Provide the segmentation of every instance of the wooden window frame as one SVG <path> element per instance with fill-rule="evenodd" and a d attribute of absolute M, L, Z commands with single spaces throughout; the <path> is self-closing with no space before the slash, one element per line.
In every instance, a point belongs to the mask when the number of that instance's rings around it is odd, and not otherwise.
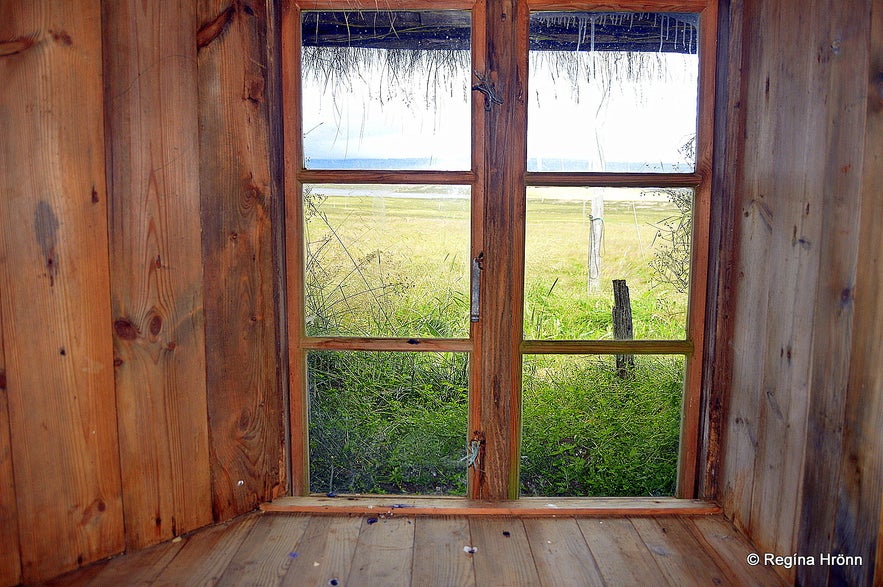
<path fill-rule="evenodd" d="M 469 430 L 481 431 L 486 443 L 487 466 L 504 473 L 490 480 L 470 468 L 469 497 L 475 499 L 513 499 L 518 497 L 521 405 L 521 366 L 523 354 L 681 354 L 686 360 L 676 497 L 696 498 L 701 419 L 700 406 L 706 329 L 705 318 L 708 285 L 717 0 L 583 2 L 540 0 L 386 0 L 301 0 L 283 2 L 281 26 L 285 201 L 288 344 L 291 494 L 309 496 L 309 449 L 307 440 L 306 353 L 315 350 L 470 352 Z M 413 171 L 313 170 L 304 168 L 301 118 L 301 12 L 308 10 L 471 10 L 473 69 L 485 72 L 512 107 L 484 109 L 484 100 L 472 92 L 472 165 L 469 171 Z M 695 170 L 691 173 L 528 172 L 526 168 L 527 94 L 529 13 L 540 10 L 683 12 L 700 14 L 698 111 Z M 472 190 L 472 257 L 484 252 L 493 269 L 483 273 L 480 322 L 472 324 L 469 339 L 416 339 L 306 336 L 304 317 L 302 218 L 302 185 L 321 182 L 351 184 L 419 184 L 470 185 Z M 694 190 L 693 240 L 686 340 L 668 341 L 539 341 L 522 339 L 523 309 L 525 196 L 527 186 L 690 188 Z M 502 249 L 521 253 L 498 256 L 494 252 Z M 495 352 L 481 352 L 490 339 Z"/>

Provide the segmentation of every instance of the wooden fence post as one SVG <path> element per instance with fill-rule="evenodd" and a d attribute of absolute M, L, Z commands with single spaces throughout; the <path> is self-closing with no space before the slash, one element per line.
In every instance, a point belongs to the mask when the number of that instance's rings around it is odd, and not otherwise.
<path fill-rule="evenodd" d="M 614 338 L 616 340 L 633 340 L 633 326 L 629 290 L 625 280 L 613 280 L 614 299 L 615 304 L 612 310 Z M 616 355 L 616 365 L 618 377 L 627 378 L 633 375 L 635 366 L 634 355 Z"/>

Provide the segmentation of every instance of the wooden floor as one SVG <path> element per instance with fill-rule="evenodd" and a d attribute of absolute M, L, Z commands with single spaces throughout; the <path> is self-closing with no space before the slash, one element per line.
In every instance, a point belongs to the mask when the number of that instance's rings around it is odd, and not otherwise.
<path fill-rule="evenodd" d="M 643 517 L 461 517 L 280 514 L 259 512 L 131 555 L 122 556 L 66 575 L 46 585 L 87 586 L 173 585 L 178 586 L 222 585 L 303 586 L 507 586 L 660 586 L 723 585 L 750 586 L 783 585 L 770 568 L 748 566 L 746 556 L 753 551 L 749 543 L 720 515 Z"/>

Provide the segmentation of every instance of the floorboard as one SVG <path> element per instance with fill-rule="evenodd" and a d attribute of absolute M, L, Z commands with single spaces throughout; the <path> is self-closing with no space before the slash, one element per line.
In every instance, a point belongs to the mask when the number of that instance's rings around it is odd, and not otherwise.
<path fill-rule="evenodd" d="M 373 514 L 291 514 L 256 512 L 227 523 L 196 532 L 179 540 L 101 562 L 47 583 L 53 585 L 100 586 L 104 585 L 199 586 L 378 586 L 389 587 L 560 586 L 589 587 L 742 585 L 778 587 L 784 583 L 769 567 L 748 565 L 745 558 L 754 551 L 751 543 L 720 515 L 698 515 L 558 517 L 510 516 L 414 515 L 404 510 L 382 510 Z"/>

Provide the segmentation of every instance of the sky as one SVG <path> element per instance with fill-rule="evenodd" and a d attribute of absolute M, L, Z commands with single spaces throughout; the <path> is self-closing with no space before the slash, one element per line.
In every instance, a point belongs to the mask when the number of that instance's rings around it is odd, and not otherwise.
<path fill-rule="evenodd" d="M 679 150 L 695 133 L 697 56 L 664 52 L 651 57 L 661 74 L 640 82 L 624 81 L 613 83 L 607 94 L 600 91 L 597 83 L 589 83 L 583 70 L 575 83 L 565 76 L 554 76 L 547 59 L 532 59 L 529 82 L 528 157 L 532 166 L 549 165 L 549 159 L 577 159 L 585 162 L 589 170 L 603 170 L 603 162 L 678 163 L 685 159 Z M 311 79 L 305 80 L 303 88 L 305 153 L 309 161 L 323 159 L 432 158 L 431 169 L 468 170 L 470 149 L 470 82 L 464 67 L 450 76 L 439 76 L 442 81 L 434 86 L 428 82 L 429 76 L 417 74 L 405 84 L 390 83 L 388 70 L 367 67 L 360 77 L 349 76 L 346 87 L 329 88 Z"/>

